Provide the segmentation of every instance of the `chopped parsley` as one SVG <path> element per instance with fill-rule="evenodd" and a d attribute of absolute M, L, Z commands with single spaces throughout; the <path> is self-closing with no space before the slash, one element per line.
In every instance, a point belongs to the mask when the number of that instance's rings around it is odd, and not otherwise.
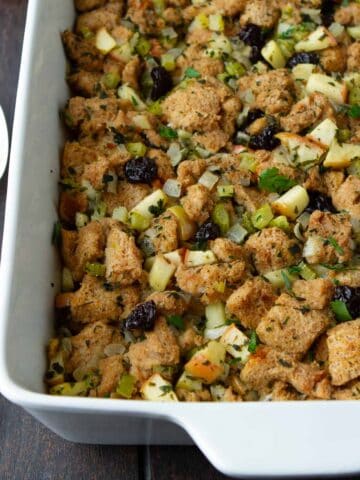
<path fill-rule="evenodd" d="M 163 385 L 158 388 L 163 392 L 161 396 L 164 396 L 172 391 L 172 386 L 170 385 Z"/>
<path fill-rule="evenodd" d="M 295 185 L 297 185 L 295 181 L 285 176 L 280 174 L 278 168 L 275 167 L 266 169 L 262 172 L 259 178 L 259 189 L 266 190 L 270 192 L 282 193 L 288 190 Z"/>
<path fill-rule="evenodd" d="M 158 132 L 160 136 L 168 140 L 170 140 L 178 138 L 178 135 L 176 131 L 170 127 L 166 126 L 160 126 Z"/>
<path fill-rule="evenodd" d="M 348 114 L 351 118 L 358 119 L 360 118 L 360 105 L 352 105 L 348 110 Z"/>
<path fill-rule="evenodd" d="M 329 245 L 333 247 L 336 252 L 340 255 L 342 255 L 344 254 L 344 250 L 343 249 L 338 243 L 334 237 L 328 237 L 324 242 L 325 245 Z"/>
<path fill-rule="evenodd" d="M 201 74 L 195 69 L 191 67 L 188 67 L 185 71 L 185 78 L 200 78 L 201 76 Z"/>
<path fill-rule="evenodd" d="M 158 216 L 165 211 L 165 207 L 163 199 L 160 199 L 157 204 L 158 205 L 151 205 L 148 209 L 150 213 L 157 217 Z"/>
<path fill-rule="evenodd" d="M 167 320 L 168 324 L 173 326 L 180 330 L 184 330 L 185 328 L 184 322 L 183 318 L 179 315 L 171 315 L 167 317 Z"/>

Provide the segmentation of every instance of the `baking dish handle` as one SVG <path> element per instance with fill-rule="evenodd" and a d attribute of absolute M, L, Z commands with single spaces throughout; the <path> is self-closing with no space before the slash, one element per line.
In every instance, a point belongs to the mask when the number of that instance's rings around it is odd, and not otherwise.
<path fill-rule="evenodd" d="M 214 405 L 202 404 L 193 407 L 192 414 L 177 418 L 177 423 L 184 428 L 211 463 L 224 474 L 235 477 L 248 477 L 261 476 L 277 478 L 284 476 L 303 475 L 332 475 L 340 473 L 349 474 L 360 471 L 360 458 L 358 452 L 358 443 L 357 428 L 348 428 L 360 421 L 360 402 L 348 409 L 336 402 L 299 402 L 298 412 L 294 402 L 249 402 L 247 403 L 221 403 Z"/>

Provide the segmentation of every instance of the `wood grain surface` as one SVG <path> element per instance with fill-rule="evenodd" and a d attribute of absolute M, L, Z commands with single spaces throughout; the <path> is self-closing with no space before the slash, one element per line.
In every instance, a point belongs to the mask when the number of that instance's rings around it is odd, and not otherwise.
<path fill-rule="evenodd" d="M 213 480 L 226 478 L 214 470 L 196 447 L 147 447 L 93 446 L 72 444 L 61 439 L 41 425 L 29 415 L 0 396 L 0 480 L 133 480 L 137 479 L 176 480 Z M 27 0 L 0 0 L 0 103 L 4 110 L 8 125 L 12 125 L 21 48 L 26 12 Z M 6 175 L 0 182 L 0 246 L 2 234 L 7 180 Z"/>

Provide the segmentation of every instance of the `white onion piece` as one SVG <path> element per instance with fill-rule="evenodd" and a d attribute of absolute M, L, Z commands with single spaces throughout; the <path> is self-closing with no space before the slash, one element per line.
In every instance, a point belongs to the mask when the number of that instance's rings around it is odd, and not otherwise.
<path fill-rule="evenodd" d="M 320 237 L 316 236 L 312 236 L 307 239 L 307 240 L 304 246 L 303 253 L 303 257 L 306 258 L 311 264 L 311 258 L 315 256 L 317 256 L 322 253 L 324 247 L 324 243 L 322 239 Z"/>
<path fill-rule="evenodd" d="M 238 244 L 244 243 L 243 242 L 248 234 L 248 231 L 239 223 L 237 223 L 230 228 L 226 235 L 229 239 Z"/>
<path fill-rule="evenodd" d="M 215 340 L 221 337 L 227 329 L 228 327 L 228 325 L 224 325 L 226 326 L 216 327 L 218 328 L 206 329 L 204 331 L 204 337 L 210 340 Z"/>
<path fill-rule="evenodd" d="M 296 223 L 295 227 L 294 228 L 294 234 L 297 239 L 303 242 L 306 240 L 304 236 L 303 235 L 302 231 L 302 227 L 300 223 Z"/>
<path fill-rule="evenodd" d="M 336 38 L 340 37 L 344 32 L 345 29 L 344 26 L 336 22 L 333 22 L 329 27 L 328 29 L 332 34 Z"/>
<path fill-rule="evenodd" d="M 104 354 L 108 357 L 115 355 L 122 355 L 125 351 L 126 349 L 124 345 L 119 343 L 108 344 L 104 349 Z"/>
<path fill-rule="evenodd" d="M 182 155 L 180 146 L 178 143 L 174 142 L 175 143 L 171 143 L 169 148 L 167 151 L 167 155 L 169 156 L 171 164 L 174 167 L 178 165 L 181 161 L 182 159 Z"/>
<path fill-rule="evenodd" d="M 165 183 L 163 187 L 163 191 L 169 196 L 171 197 L 178 198 L 181 196 L 181 184 L 176 180 L 172 179 L 168 179 Z"/>
<path fill-rule="evenodd" d="M 199 179 L 198 182 L 210 190 L 214 187 L 219 180 L 219 177 L 208 170 L 207 169 Z"/>

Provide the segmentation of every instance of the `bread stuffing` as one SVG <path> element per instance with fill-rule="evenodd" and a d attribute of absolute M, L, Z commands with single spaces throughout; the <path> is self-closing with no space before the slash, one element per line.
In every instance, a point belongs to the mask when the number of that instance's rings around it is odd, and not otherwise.
<path fill-rule="evenodd" d="M 50 395 L 86 396 L 124 400 L 210 402 L 336 400 L 360 399 L 360 5 L 358 1 L 190 0 L 74 0 L 77 16 L 73 27 L 60 34 L 68 64 L 66 75 L 70 96 L 60 113 L 67 135 L 60 161 L 58 217 L 53 233 L 53 241 L 61 260 L 61 286 L 55 298 L 55 331 L 47 346 L 46 388 Z"/>

